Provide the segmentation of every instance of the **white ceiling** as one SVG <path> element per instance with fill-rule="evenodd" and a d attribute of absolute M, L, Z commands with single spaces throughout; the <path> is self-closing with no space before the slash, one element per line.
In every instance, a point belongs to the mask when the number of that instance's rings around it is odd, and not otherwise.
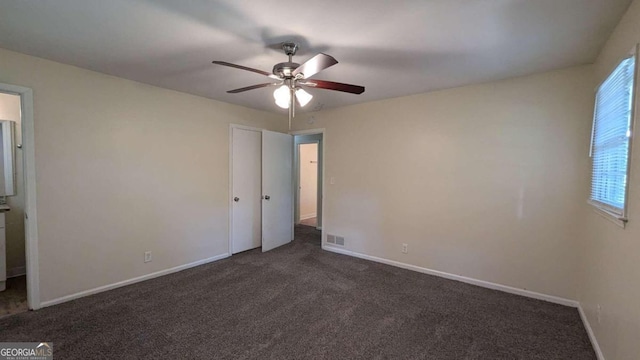
<path fill-rule="evenodd" d="M 494 80 L 593 62 L 602 46 L 632 0 L 426 0 L 404 1 L 370 0 L 315 1 L 299 0 L 47 0 L 0 0 L 0 47 L 146 83 L 258 109 L 285 113 L 273 103 L 272 89 L 265 88 L 238 94 L 226 94 L 226 90 L 266 82 L 262 75 L 211 64 L 211 60 L 221 60 L 269 71 L 275 63 L 285 61 L 285 54 L 275 49 L 280 42 L 290 39 L 296 40 L 302 48 L 293 60 L 301 63 L 319 51 L 335 56 L 340 63 L 318 74 L 315 78 L 366 86 L 365 94 L 358 95 L 315 89 L 309 90 L 315 97 L 305 110 L 309 111 Z"/>

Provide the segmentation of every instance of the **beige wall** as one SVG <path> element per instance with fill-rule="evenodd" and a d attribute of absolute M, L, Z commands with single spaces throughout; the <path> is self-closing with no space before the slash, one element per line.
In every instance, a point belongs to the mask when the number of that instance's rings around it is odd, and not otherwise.
<path fill-rule="evenodd" d="M 315 113 L 316 124 L 308 125 L 304 115 L 296 122 L 296 129 L 326 128 L 325 145 L 326 164 L 325 217 L 322 230 L 345 237 L 347 250 L 515 287 L 571 299 L 577 298 L 576 277 L 579 265 L 576 250 L 579 245 L 579 227 L 588 184 L 588 143 L 593 96 L 592 67 L 584 66 L 509 80 L 363 104 Z M 402 243 L 408 243 L 408 254 L 401 254 Z M 333 176 L 335 185 L 327 184 Z"/>
<path fill-rule="evenodd" d="M 40 268 L 40 296 L 44 301 L 223 254 L 228 253 L 228 216 L 229 122 L 284 131 L 286 122 L 280 116 L 150 86 L 0 49 L 0 82 L 32 88 L 34 95 L 35 131 Z M 148 250 L 153 252 L 153 262 L 143 264 L 143 253 Z"/>
<path fill-rule="evenodd" d="M 24 204 L 25 205 L 22 149 L 16 146 L 22 143 L 21 114 L 21 110 L 20 97 L 16 95 L 0 93 L 0 119 L 16 121 L 15 136 L 15 165 L 16 195 L 7 197 L 7 203 L 11 210 L 5 213 L 6 251 L 6 267 L 9 275 L 13 275 L 23 273 L 26 261 L 25 256 Z"/>
<path fill-rule="evenodd" d="M 598 215 L 588 206 L 580 246 L 583 251 L 583 263 L 582 286 L 579 298 L 586 313 L 606 359 L 611 360 L 640 359 L 640 189 L 640 143 L 637 135 L 640 123 L 636 114 L 636 125 L 633 154 L 631 160 L 631 175 L 629 184 L 628 223 L 625 230 Z M 601 82 L 617 64 L 640 40 L 640 1 L 635 0 L 602 51 L 596 63 L 597 83 Z M 597 305 L 601 306 L 600 322 L 597 313 Z M 636 103 L 640 100 L 636 93 Z"/>
<path fill-rule="evenodd" d="M 317 208 L 317 201 L 318 151 L 318 144 L 299 144 L 300 154 L 300 180 L 299 184 L 300 188 L 300 215 L 301 219 L 311 218 L 316 216 Z"/>

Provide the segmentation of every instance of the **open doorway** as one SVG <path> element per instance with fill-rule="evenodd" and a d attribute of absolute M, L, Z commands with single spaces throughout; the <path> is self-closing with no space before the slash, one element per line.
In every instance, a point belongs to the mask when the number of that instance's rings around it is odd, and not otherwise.
<path fill-rule="evenodd" d="M 298 144 L 298 151 L 299 155 L 298 162 L 298 193 L 299 223 L 303 225 L 317 227 L 318 225 L 317 218 L 318 210 L 317 206 L 318 192 L 318 142 L 314 143 L 304 143 Z"/>
<path fill-rule="evenodd" d="M 7 198 L 8 213 L 5 208 L 5 229 L 0 230 L 0 238 L 8 236 L 18 238 L 17 254 L 7 270 L 6 258 L 3 266 L 5 278 L 8 274 L 10 279 L 22 276 L 22 283 L 25 287 L 26 297 L 27 309 L 37 310 L 41 307 L 39 295 L 38 248 L 37 214 L 36 207 L 35 144 L 33 106 L 33 91 L 29 88 L 12 84 L 0 83 L 0 94 L 11 95 L 12 106 L 9 112 L 14 114 L 19 113 L 15 120 L 2 123 L 3 135 L 2 167 L 3 172 L 1 177 L 5 183 L 1 187 L 4 191 L 3 195 Z M 25 310 L 22 294 L 19 311 Z M 14 169 L 14 176 L 6 176 L 11 170 L 11 161 Z M 12 190 L 12 181 L 15 195 L 8 195 Z M 16 101 L 19 105 L 18 111 L 15 109 Z M 6 256 L 6 248 L 0 250 Z M 11 218 L 6 218 L 6 214 L 10 214 Z"/>
<path fill-rule="evenodd" d="M 20 95 L 10 93 L 0 92 L 0 317 L 28 311 L 27 292 L 25 243 L 25 196 L 22 145 L 22 108 Z"/>
<path fill-rule="evenodd" d="M 321 246 L 321 232 L 323 221 L 323 173 L 324 169 L 323 156 L 323 130 L 308 130 L 294 134 L 294 205 L 295 239 L 318 246 Z"/>

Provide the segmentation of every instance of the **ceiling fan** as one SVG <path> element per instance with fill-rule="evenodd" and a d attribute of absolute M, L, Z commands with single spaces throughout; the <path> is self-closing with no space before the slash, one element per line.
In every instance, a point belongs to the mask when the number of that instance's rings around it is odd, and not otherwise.
<path fill-rule="evenodd" d="M 312 99 L 312 95 L 305 91 L 303 87 L 324 89 L 345 92 L 355 94 L 362 94 L 366 89 L 361 86 L 314 79 L 309 79 L 321 71 L 338 63 L 336 59 L 329 55 L 322 53 L 316 55 L 302 64 L 294 63 L 292 59 L 298 49 L 298 44 L 291 42 L 282 43 L 282 49 L 288 57 L 288 61 L 276 64 L 273 68 L 272 73 L 222 61 L 213 61 L 214 64 L 226 66 L 257 73 L 277 81 L 254 85 L 227 91 L 227 93 L 237 93 L 265 87 L 278 86 L 273 95 L 276 103 L 280 108 L 289 109 L 289 130 L 291 126 L 291 122 L 295 114 L 295 104 L 297 99 L 298 104 L 303 107 Z"/>

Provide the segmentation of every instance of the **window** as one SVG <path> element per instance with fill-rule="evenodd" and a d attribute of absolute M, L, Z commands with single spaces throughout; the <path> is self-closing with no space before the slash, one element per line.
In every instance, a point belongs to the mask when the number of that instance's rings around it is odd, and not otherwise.
<path fill-rule="evenodd" d="M 633 121 L 634 88 L 636 68 L 636 58 L 635 54 L 625 58 L 599 87 L 596 96 L 591 148 L 592 166 L 592 182 L 590 198 L 591 203 L 624 224 L 626 220 L 626 205 L 629 170 L 629 158 L 631 146 L 631 136 Z"/>

